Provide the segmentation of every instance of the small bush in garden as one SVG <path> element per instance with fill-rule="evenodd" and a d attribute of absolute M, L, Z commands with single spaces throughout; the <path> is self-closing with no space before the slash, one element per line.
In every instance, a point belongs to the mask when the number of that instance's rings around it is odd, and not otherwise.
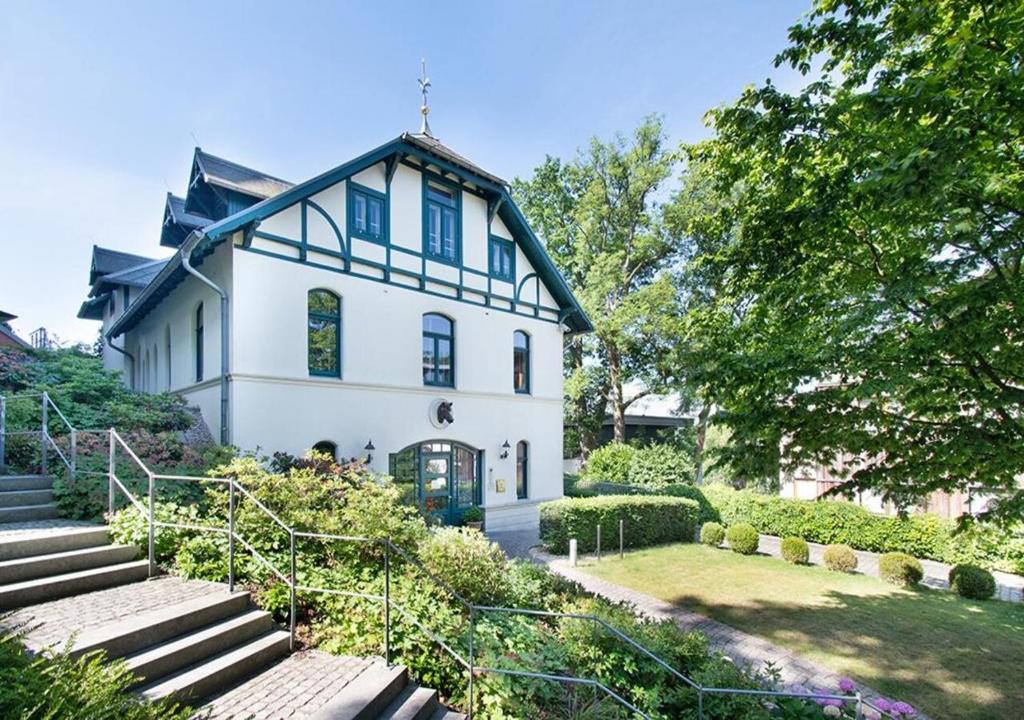
<path fill-rule="evenodd" d="M 636 448 L 620 443 L 611 443 L 595 449 L 589 456 L 580 473 L 581 479 L 627 484 L 629 471 L 634 456 L 637 452 Z"/>
<path fill-rule="evenodd" d="M 757 550 L 759 545 L 759 534 L 751 525 L 742 523 L 730 527 L 725 535 L 731 549 L 736 552 L 741 554 L 748 555 L 754 554 Z"/>
<path fill-rule="evenodd" d="M 801 538 L 797 537 L 787 537 L 782 540 L 781 545 L 781 554 L 784 560 L 793 564 L 806 564 L 809 559 L 809 548 L 807 542 Z"/>
<path fill-rule="evenodd" d="M 698 520 L 701 524 L 712 522 L 720 523 L 721 519 L 718 512 L 704 494 L 701 488 L 694 485 L 679 483 L 674 483 L 652 490 L 653 494 L 664 495 L 674 497 L 683 497 L 691 499 L 697 502 L 700 508 Z"/>
<path fill-rule="evenodd" d="M 590 552 L 596 549 L 597 526 L 601 527 L 603 549 L 618 547 L 619 521 L 624 520 L 624 547 L 636 548 L 672 542 L 691 542 L 695 538 L 699 508 L 695 501 L 683 498 L 646 495 L 606 495 L 592 498 L 569 498 L 540 504 L 540 537 L 551 551 L 562 554 L 568 552 L 569 540 L 576 537 L 580 552 Z"/>
<path fill-rule="evenodd" d="M 719 547 L 725 538 L 725 530 L 721 524 L 714 522 L 707 522 L 701 527 L 700 540 L 704 545 L 715 547 Z"/>
<path fill-rule="evenodd" d="M 693 475 L 693 463 L 691 455 L 671 445 L 665 444 L 654 444 L 637 450 L 631 461 L 628 472 L 628 484 L 651 488 L 658 488 L 669 484 L 684 483 L 691 480 Z"/>
<path fill-rule="evenodd" d="M 823 560 L 826 567 L 830 570 L 849 573 L 855 571 L 858 565 L 858 559 L 855 553 L 849 546 L 842 544 L 833 544 L 826 547 L 824 551 Z"/>
<path fill-rule="evenodd" d="M 984 600 L 991 598 L 996 593 L 996 584 L 993 575 L 983 568 L 968 564 L 961 564 L 953 567 L 949 573 L 950 588 L 962 597 L 971 599 Z"/>
<path fill-rule="evenodd" d="M 914 587 L 923 579 L 923 569 L 920 562 L 915 558 L 905 553 L 894 552 L 883 554 L 879 560 L 879 568 L 881 577 L 888 582 L 907 587 Z"/>
<path fill-rule="evenodd" d="M 479 533 L 465 528 L 447 527 L 433 530 L 419 548 L 419 556 L 425 567 L 437 577 L 441 578 L 466 599 L 477 604 L 506 604 L 510 592 L 507 558 L 498 546 Z"/>

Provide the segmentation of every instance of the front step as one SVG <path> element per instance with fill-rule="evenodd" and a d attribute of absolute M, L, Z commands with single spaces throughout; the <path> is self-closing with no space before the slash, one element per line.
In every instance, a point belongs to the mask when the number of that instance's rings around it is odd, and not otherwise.
<path fill-rule="evenodd" d="M 215 624 L 203 629 L 140 651 L 125 658 L 126 665 L 135 675 L 137 680 L 134 684 L 139 685 L 151 680 L 163 677 L 229 648 L 270 632 L 274 626 L 270 613 L 258 610 L 251 610 L 243 614 Z"/>
<path fill-rule="evenodd" d="M 380 717 L 387 720 L 429 720 L 440 707 L 436 690 L 410 685 L 409 684 L 383 712 Z"/>
<path fill-rule="evenodd" d="M 69 527 L 61 530 L 60 534 L 34 535 L 7 540 L 0 544 L 0 561 L 10 560 L 100 546 L 108 543 L 108 529 L 103 525 L 93 527 Z"/>
<path fill-rule="evenodd" d="M 397 665 L 390 668 L 379 666 L 368 669 L 343 688 L 333 700 L 311 716 L 310 720 L 377 720 L 381 714 L 399 695 L 408 683 L 408 674 L 405 666 Z"/>
<path fill-rule="evenodd" d="M 38 490 L 51 489 L 53 485 L 53 478 L 48 476 L 36 475 L 26 475 L 6 476 L 0 475 L 0 491 L 29 490 Z"/>
<path fill-rule="evenodd" d="M 0 507 L 0 523 L 10 523 L 39 520 L 46 520 L 58 518 L 58 509 L 56 503 L 47 503 L 42 504 L 13 507 Z"/>
<path fill-rule="evenodd" d="M 94 568 L 124 563 L 136 559 L 139 549 L 133 546 L 115 545 L 98 546 L 4 561 L 0 561 L 0 584 L 14 583 L 49 576 L 59 575 Z"/>
<path fill-rule="evenodd" d="M 46 504 L 53 502 L 52 490 L 47 488 L 43 489 L 8 489 L 0 487 L 0 507 L 7 508 L 19 507 Z"/>
<path fill-rule="evenodd" d="M 12 609 L 32 604 L 145 579 L 148 575 L 148 560 L 141 560 L 132 562 L 80 571 L 0 586 L 0 610 Z"/>
<path fill-rule="evenodd" d="M 282 631 L 273 631 L 256 639 L 142 688 L 140 692 L 143 698 L 152 701 L 164 698 L 170 698 L 177 702 L 188 702 L 203 698 L 229 686 L 238 680 L 251 674 L 289 651 L 289 633 Z"/>

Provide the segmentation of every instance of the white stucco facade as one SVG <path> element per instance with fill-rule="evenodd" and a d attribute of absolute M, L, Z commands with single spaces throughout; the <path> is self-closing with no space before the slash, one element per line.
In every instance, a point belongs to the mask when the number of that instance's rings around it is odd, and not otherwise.
<path fill-rule="evenodd" d="M 566 324 L 544 271 L 533 266 L 519 239 L 496 212 L 497 205 L 473 184 L 437 174 L 427 161 L 409 162 L 375 163 L 262 217 L 252 231 L 234 231 L 201 260 L 197 270 L 228 293 L 227 441 L 245 451 L 303 453 L 323 440 L 335 444 L 339 458 L 372 456 L 371 468 L 386 474 L 393 454 L 428 441 L 448 441 L 477 454 L 479 496 L 489 530 L 536 527 L 540 502 L 562 496 L 562 349 Z M 184 272 L 175 282 L 165 281 L 159 296 L 149 287 L 142 295 L 145 307 L 115 342 L 132 354 L 129 376 L 139 390 L 177 392 L 200 410 L 215 437 L 221 434 L 220 300 L 216 290 Z M 311 372 L 309 359 L 308 292 L 327 289 L 340 299 L 340 371 L 328 378 Z M 459 254 L 456 263 L 431 258 L 424 241 L 426 183 L 437 181 L 458 194 Z M 430 313 L 442 314 L 454 324 L 454 382 L 450 388 L 424 384 L 423 316 Z M 383 243 L 351 237 L 348 182 L 384 196 L 387 230 Z M 516 254 L 513 283 L 500 279 L 488 269 L 491 238 L 511 240 Z M 513 380 L 513 334 L 519 331 L 529 336 L 528 392 L 517 392 Z M 453 423 L 438 424 L 435 410 L 440 399 L 452 403 Z M 525 489 L 517 493 L 517 473 L 525 473 Z M 201 341 L 197 329 L 197 310 L 203 306 Z M 114 366 L 123 356 L 106 355 L 104 360 Z M 525 447 L 527 456 L 517 462 L 517 449 Z M 202 374 L 196 371 L 202 345 Z"/>

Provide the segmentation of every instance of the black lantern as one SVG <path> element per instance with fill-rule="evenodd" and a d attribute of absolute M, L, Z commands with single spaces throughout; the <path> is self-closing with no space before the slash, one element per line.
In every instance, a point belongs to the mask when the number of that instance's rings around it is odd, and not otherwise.
<path fill-rule="evenodd" d="M 511 447 L 507 439 L 506 440 L 501 447 L 502 451 L 500 455 L 500 459 L 505 459 L 508 457 L 510 448 Z"/>
<path fill-rule="evenodd" d="M 366 460 L 367 464 L 372 463 L 372 452 L 376 449 L 372 442 L 371 438 L 364 447 L 367 452 L 367 458 Z"/>

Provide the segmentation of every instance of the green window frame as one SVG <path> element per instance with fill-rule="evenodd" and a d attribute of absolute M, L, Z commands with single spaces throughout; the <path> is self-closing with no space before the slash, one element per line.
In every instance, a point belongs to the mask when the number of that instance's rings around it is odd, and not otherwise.
<path fill-rule="evenodd" d="M 530 365 L 531 358 L 530 345 L 530 335 L 523 330 L 516 330 L 513 334 L 513 384 L 516 394 L 530 394 L 531 390 Z"/>
<path fill-rule="evenodd" d="M 312 289 L 307 292 L 307 355 L 309 376 L 330 377 L 341 378 L 341 297 L 332 291 L 324 289 Z"/>
<path fill-rule="evenodd" d="M 350 181 L 347 184 L 347 217 L 348 233 L 351 238 L 360 239 L 380 244 L 388 244 L 389 238 L 387 212 L 388 206 L 387 195 Z"/>
<path fill-rule="evenodd" d="M 489 239 L 489 253 L 488 264 L 490 277 L 494 279 L 512 283 L 515 278 L 515 247 L 512 241 L 492 235 Z"/>
<path fill-rule="evenodd" d="M 528 443 L 524 440 L 520 440 L 516 446 L 516 489 L 517 499 L 521 500 L 528 499 L 529 493 L 529 448 Z"/>
<path fill-rule="evenodd" d="M 423 315 L 422 334 L 422 371 L 424 386 L 455 387 L 455 344 L 454 321 L 446 316 L 438 313 L 427 313 Z"/>
<path fill-rule="evenodd" d="M 456 266 L 461 265 L 461 192 L 458 187 L 423 175 L 423 255 L 428 259 Z"/>

